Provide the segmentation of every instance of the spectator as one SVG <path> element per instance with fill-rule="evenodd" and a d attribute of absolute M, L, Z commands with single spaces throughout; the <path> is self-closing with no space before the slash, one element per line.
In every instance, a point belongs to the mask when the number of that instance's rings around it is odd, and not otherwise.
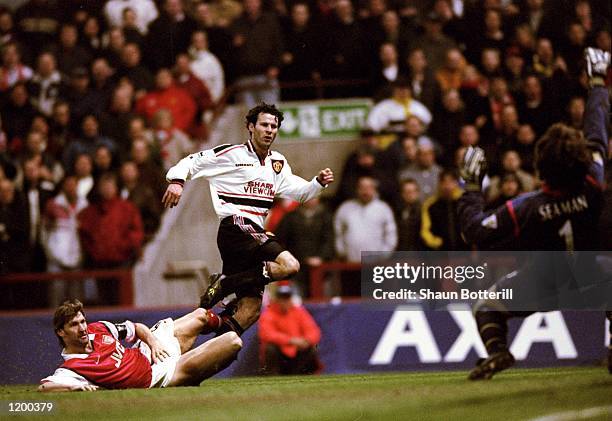
<path fill-rule="evenodd" d="M 89 154 L 90 156 L 94 156 L 94 152 L 100 145 L 104 145 L 114 152 L 117 150 L 117 145 L 113 140 L 100 134 L 99 127 L 99 123 L 97 119 L 94 115 L 90 114 L 84 117 L 81 124 L 81 136 L 73 141 L 64 148 L 63 161 L 65 167 L 70 168 L 74 165 L 75 157 L 81 154 Z"/>
<path fill-rule="evenodd" d="M 76 25 L 73 23 L 63 23 L 60 29 L 59 38 L 59 44 L 55 46 L 51 50 L 53 54 L 57 59 L 57 65 L 59 72 L 65 75 L 69 75 L 74 68 L 87 66 L 90 62 L 92 58 L 88 50 L 80 45 L 78 43 L 78 31 Z"/>
<path fill-rule="evenodd" d="M 375 105 L 371 110 L 367 118 L 366 126 L 376 132 L 387 130 L 397 131 L 402 129 L 407 118 L 412 115 L 418 117 L 425 125 L 429 125 L 432 119 L 430 111 L 421 103 L 413 99 L 411 93 L 410 86 L 407 80 L 403 78 L 398 78 L 393 85 L 392 97 L 384 100 Z M 397 129 L 397 125 L 401 125 L 401 129 Z"/>
<path fill-rule="evenodd" d="M 282 56 L 282 66 L 280 74 L 280 80 L 289 82 L 309 80 L 321 76 L 319 71 L 320 65 L 318 55 L 320 48 L 321 40 L 319 34 L 320 30 L 314 26 L 311 20 L 309 5 L 305 2 L 299 2 L 293 3 L 289 20 L 283 25 L 284 49 Z M 282 96 L 284 100 L 313 99 L 315 94 L 312 89 L 305 89 L 291 88 L 283 91 Z"/>
<path fill-rule="evenodd" d="M 64 149 L 72 140 L 73 134 L 71 124 L 71 112 L 70 105 L 64 101 L 59 101 L 54 104 L 50 126 L 49 137 L 46 151 L 52 156 L 54 160 L 58 160 L 62 158 L 62 153 Z"/>
<path fill-rule="evenodd" d="M 48 272 L 57 272 L 75 270 L 80 268 L 82 263 L 82 255 L 77 226 L 77 214 L 87 206 L 87 200 L 83 197 L 79 197 L 77 189 L 78 185 L 77 177 L 73 175 L 68 175 L 61 181 L 61 191 L 53 198 L 47 201 L 44 213 L 44 246 L 46 254 Z M 82 296 L 83 292 L 78 282 L 72 282 L 59 280 L 51 283 L 49 290 L 49 306 L 57 305 L 69 297 Z"/>
<path fill-rule="evenodd" d="M 186 134 L 174 125 L 172 114 L 167 109 L 160 109 L 153 115 L 153 125 L 154 141 L 160 152 L 162 163 L 165 170 L 167 170 L 174 165 L 181 159 L 187 155 L 195 151 L 195 145 L 191 141 Z"/>
<path fill-rule="evenodd" d="M 424 24 L 424 33 L 416 39 L 412 47 L 422 49 L 428 61 L 430 67 L 434 73 L 441 67 L 445 60 L 447 51 L 452 48 L 456 47 L 455 42 L 444 34 L 442 30 L 442 26 L 443 20 L 441 16 L 435 12 L 430 12 L 426 17 Z"/>
<path fill-rule="evenodd" d="M 131 81 L 136 91 L 136 97 L 138 98 L 146 94 L 146 92 L 152 89 L 154 85 L 154 79 L 152 74 L 146 67 L 141 64 L 141 54 L 140 47 L 135 43 L 126 43 L 123 47 L 121 53 L 121 66 L 117 71 L 117 75 L 119 78 L 124 77 Z"/>
<path fill-rule="evenodd" d="M 301 264 L 300 272 L 293 278 L 298 283 L 302 297 L 310 297 L 309 282 L 309 268 L 319 266 L 325 261 L 331 260 L 334 255 L 333 222 L 331 213 L 320 202 L 318 198 L 314 198 L 300 206 L 295 210 L 285 215 L 278 226 L 275 232 L 278 238 L 297 259 Z"/>
<path fill-rule="evenodd" d="M 109 0 L 104 7 L 104 14 L 109 26 L 116 26 L 117 27 L 122 26 L 123 20 L 123 14 L 126 9 L 131 9 L 136 16 L 136 25 L 138 29 L 143 35 L 147 33 L 149 24 L 155 20 L 158 16 L 158 10 L 153 0 Z"/>
<path fill-rule="evenodd" d="M 98 17 L 94 16 L 88 16 L 83 25 L 81 41 L 81 45 L 88 50 L 89 54 L 93 57 L 98 57 L 101 55 L 103 44 L 103 39 L 101 33 L 101 26 Z"/>
<path fill-rule="evenodd" d="M 466 116 L 465 105 L 462 100 L 458 91 L 453 88 L 444 93 L 442 97 L 442 103 L 440 108 L 434 115 L 434 119 L 430 127 L 430 132 L 442 147 L 446 164 L 452 159 L 451 154 L 457 146 L 456 144 L 461 128 L 467 120 Z"/>
<path fill-rule="evenodd" d="M 229 29 L 232 22 L 243 13 L 242 2 L 234 0 L 226 0 L 219 3 L 212 3 L 200 2 L 195 7 L 194 18 L 196 19 L 197 31 L 201 31 L 205 33 L 208 46 L 207 48 L 217 57 L 226 71 L 229 71 L 230 64 L 232 59 L 231 55 L 233 50 L 232 43 L 232 35 Z"/>
<path fill-rule="evenodd" d="M 95 148 L 93 154 L 93 172 L 94 180 L 97 180 L 102 174 L 109 173 L 115 173 L 118 168 L 118 163 L 116 157 L 108 146 L 104 144 L 98 144 Z"/>
<path fill-rule="evenodd" d="M 379 54 L 380 66 L 378 67 L 376 72 L 373 76 L 372 85 L 373 85 L 374 99 L 383 99 L 389 97 L 391 94 L 391 84 L 396 81 L 399 76 L 400 69 L 399 68 L 398 53 L 394 44 L 387 42 L 380 45 Z"/>
<path fill-rule="evenodd" d="M 64 81 L 60 73 L 56 67 L 56 59 L 53 54 L 46 52 L 42 52 L 38 58 L 36 71 L 29 83 L 29 89 L 32 103 L 38 112 L 46 116 L 51 116 L 53 105 L 58 100 L 60 92 L 64 90 Z"/>
<path fill-rule="evenodd" d="M 149 29 L 145 43 L 148 48 L 146 55 L 147 61 L 150 68 L 157 70 L 161 68 L 169 68 L 174 64 L 176 55 L 187 51 L 191 38 L 192 33 L 196 28 L 196 23 L 184 12 L 182 0 L 163 0 L 163 12 L 149 25 Z M 160 48 L 160 46 L 168 46 L 168 48 Z"/>
<path fill-rule="evenodd" d="M 32 126 L 32 130 L 28 133 L 24 147 L 19 156 L 18 159 L 22 163 L 28 160 L 35 159 L 40 166 L 40 175 L 41 179 L 48 181 L 52 183 L 59 180 L 63 174 L 63 169 L 46 150 L 47 140 L 46 134 L 40 131 L 36 130 L 34 124 Z M 49 189 L 53 189 L 52 185 Z"/>
<path fill-rule="evenodd" d="M 542 135 L 552 122 L 556 121 L 557 117 L 553 105 L 550 101 L 550 96 L 544 95 L 540 79 L 534 75 L 528 75 L 524 82 L 523 96 L 517 105 L 522 122 L 529 124 L 535 130 L 537 138 Z"/>
<path fill-rule="evenodd" d="M 2 56 L 2 66 L 0 69 L 0 92 L 5 92 L 15 85 L 18 82 L 27 82 L 33 75 L 32 69 L 21 62 L 21 56 L 18 45 L 13 42 L 9 42 L 1 46 Z"/>
<path fill-rule="evenodd" d="M 385 10 L 381 18 L 383 42 L 390 42 L 395 46 L 399 57 L 406 57 L 409 48 L 410 40 L 414 39 L 416 31 L 415 25 L 411 19 L 401 19 L 396 10 Z"/>
<path fill-rule="evenodd" d="M 193 33 L 191 45 L 189 49 L 189 54 L 192 61 L 190 65 L 191 71 L 201 80 L 202 80 L 210 92 L 213 102 L 216 103 L 220 100 L 225 90 L 224 72 L 219 60 L 214 54 L 209 51 L 208 40 L 208 36 L 206 32 L 199 30 Z"/>
<path fill-rule="evenodd" d="M 113 268 L 128 267 L 138 258 L 143 238 L 142 222 L 138 210 L 133 204 L 119 197 L 116 176 L 110 172 L 100 176 L 96 190 L 96 196 L 87 207 L 78 214 L 80 239 L 85 254 L 88 267 L 109 269 Z M 98 293 L 102 304 L 115 304 L 117 299 L 117 290 L 116 283 L 108 280 L 98 281 Z"/>
<path fill-rule="evenodd" d="M 152 158 L 150 147 L 150 143 L 145 139 L 141 138 L 136 138 L 132 143 L 130 154 L 130 159 L 136 163 L 139 171 L 141 183 L 144 185 L 152 186 L 159 200 L 162 198 L 166 183 L 165 180 L 165 174 L 161 165 Z"/>
<path fill-rule="evenodd" d="M 93 161 L 91 156 L 87 153 L 79 153 L 75 158 L 73 167 L 75 176 L 77 180 L 77 195 L 80 200 L 86 200 L 94 185 L 93 172 Z"/>
<path fill-rule="evenodd" d="M 466 62 L 461 51 L 457 48 L 452 48 L 447 51 L 444 64 L 436 73 L 436 78 L 440 87 L 443 92 L 453 89 L 457 90 L 460 89 L 463 83 L 464 70 L 466 65 Z"/>
<path fill-rule="evenodd" d="M 282 35 L 279 23 L 275 15 L 269 12 L 262 11 L 262 0 L 244 0 L 244 13 L 231 25 L 232 43 L 234 49 L 233 64 L 236 74 L 235 87 L 240 90 L 237 96 L 237 100 L 249 108 L 261 101 L 268 103 L 276 103 L 279 98 L 278 76 L 281 57 L 283 50 Z"/>
<path fill-rule="evenodd" d="M 397 230 L 392 210 L 389 205 L 377 198 L 377 181 L 371 177 L 363 176 L 358 179 L 355 198 L 346 201 L 341 205 L 336 213 L 334 220 L 336 253 L 341 258 L 351 262 L 361 262 L 361 251 L 375 251 L 382 252 L 394 250 L 397 244 Z M 352 291 L 359 291 L 359 285 L 352 285 Z"/>
<path fill-rule="evenodd" d="M 186 132 L 192 127 L 197 109 L 197 105 L 190 95 L 182 88 L 175 85 L 172 74 L 168 69 L 162 68 L 157 72 L 156 79 L 156 89 L 150 92 L 139 99 L 136 104 L 136 112 L 151 121 L 154 115 L 161 109 L 166 109 L 171 113 L 174 124 L 174 126 L 184 132 Z"/>
<path fill-rule="evenodd" d="M 497 197 L 491 198 L 486 207 L 487 210 L 494 210 L 505 204 L 508 201 L 512 199 L 522 193 L 523 191 L 520 181 L 516 174 L 508 173 L 503 175 L 499 181 L 499 194 Z"/>
<path fill-rule="evenodd" d="M 410 85 L 413 98 L 424 104 L 427 109 L 433 110 L 436 103 L 439 97 L 439 86 L 432 71 L 429 66 L 425 55 L 422 49 L 418 48 L 413 48 L 407 56 L 408 80 Z"/>
<path fill-rule="evenodd" d="M 126 7 L 122 13 L 122 21 L 121 26 L 123 30 L 125 38 L 127 43 L 133 43 L 142 46 L 145 44 L 145 38 L 142 33 L 138 27 L 137 14 L 132 8 Z"/>
<path fill-rule="evenodd" d="M 30 271 L 31 255 L 29 244 L 28 209 L 21 196 L 16 193 L 14 183 L 7 179 L 0 179 L 0 274 L 19 272 L 26 272 Z M 1 285 L 0 290 L 0 307 L 4 309 L 23 307 L 32 303 L 43 303 L 45 298 L 42 291 L 38 288 L 34 288 L 30 285 Z"/>
<path fill-rule="evenodd" d="M 397 251 L 415 251 L 421 249 L 420 233 L 421 227 L 421 203 L 419 199 L 420 194 L 417 182 L 413 179 L 407 179 L 402 182 L 400 189 L 400 200 L 396 208 L 395 214 L 398 228 L 398 240 Z"/>
<path fill-rule="evenodd" d="M 336 205 L 355 197 L 357 181 L 360 177 L 367 176 L 377 179 L 383 178 L 380 167 L 376 164 L 379 155 L 378 151 L 368 144 L 362 144 L 355 152 L 351 153 L 345 162 L 339 181 L 338 189 L 335 198 Z"/>
<path fill-rule="evenodd" d="M 410 178 L 416 180 L 420 188 L 420 199 L 423 203 L 429 197 L 436 193 L 438 181 L 442 168 L 436 164 L 434 145 L 430 140 L 422 139 L 418 141 L 417 150 L 416 166 L 412 166 L 402 169 L 398 175 L 399 180 L 402 181 Z"/>
<path fill-rule="evenodd" d="M 480 58 L 480 68 L 484 77 L 488 78 L 492 78 L 496 77 L 501 76 L 502 71 L 502 67 L 501 56 L 500 50 L 490 48 L 486 48 L 482 50 Z"/>
<path fill-rule="evenodd" d="M 8 149 L 12 152 L 18 152 L 22 147 L 34 116 L 36 115 L 36 111 L 29 101 L 29 94 L 25 84 L 21 82 L 17 82 L 12 88 L 9 95 L 8 102 L 2 108 L 2 117 L 3 127 L 6 133 L 8 144 Z"/>
<path fill-rule="evenodd" d="M 324 62 L 321 71 L 324 78 L 337 79 L 361 79 L 366 77 L 368 73 L 367 59 L 363 59 L 369 53 L 364 44 L 365 37 L 358 22 L 355 17 L 353 6 L 349 0 L 339 0 L 334 4 L 333 16 L 329 22 L 328 37 L 322 41 L 322 48 L 326 51 L 321 58 Z M 367 93 L 365 88 L 360 90 L 352 87 L 338 87 L 327 90 L 326 94 L 337 97 L 349 97 Z"/>
<path fill-rule="evenodd" d="M 132 110 L 132 89 L 128 86 L 119 86 L 113 90 L 110 107 L 107 112 L 103 113 L 100 117 L 100 133 L 105 136 L 112 139 L 116 142 L 120 155 L 125 156 L 130 146 L 128 134 L 129 122 L 133 119 L 135 115 Z"/>
<path fill-rule="evenodd" d="M 578 130 L 582 130 L 584 119 L 585 105 L 585 101 L 583 97 L 572 97 L 567 106 L 567 115 L 565 121 L 566 124 Z"/>
<path fill-rule="evenodd" d="M 573 22 L 569 24 L 567 31 L 567 41 L 563 43 L 563 47 L 560 51 L 561 55 L 568 67 L 568 73 L 573 77 L 577 77 L 581 70 L 582 66 L 587 34 L 585 29 L 579 22 Z"/>
<path fill-rule="evenodd" d="M 467 246 L 462 238 L 457 209 L 458 201 L 463 192 L 459 186 L 459 179 L 455 172 L 448 170 L 443 170 L 439 175 L 439 183 L 436 194 L 430 197 L 423 203 L 421 229 L 421 238 L 426 248 L 430 250 L 440 250 L 444 251 L 463 250 L 468 250 Z"/>
<path fill-rule="evenodd" d="M 486 195 L 488 203 L 496 200 L 500 194 L 500 183 L 501 177 L 506 174 L 515 174 L 519 181 L 522 191 L 528 192 L 532 191 L 536 188 L 537 184 L 535 177 L 521 169 L 521 159 L 518 153 L 513 150 L 506 150 L 502 156 L 502 161 L 501 176 L 496 176 L 492 177 Z"/>
<path fill-rule="evenodd" d="M 527 124 L 522 124 L 517 131 L 516 140 L 509 148 L 518 152 L 522 163 L 521 168 L 529 174 L 535 174 L 534 161 L 536 136 L 532 127 Z"/>
<path fill-rule="evenodd" d="M 153 189 L 148 185 L 141 183 L 137 165 L 132 161 L 125 161 L 121 167 L 120 174 L 122 187 L 120 196 L 134 204 L 138 208 L 142 220 L 144 232 L 144 242 L 146 243 L 152 239 L 158 228 L 162 211 L 160 199 L 155 194 Z"/>
<path fill-rule="evenodd" d="M 113 93 L 114 85 L 113 75 L 114 71 L 110 66 L 108 60 L 103 57 L 98 57 L 91 63 L 91 90 L 98 103 L 101 110 L 106 110 L 108 107 Z"/>
<path fill-rule="evenodd" d="M 5 8 L 0 11 L 0 48 L 2 48 L 9 43 L 13 43 L 17 42 L 16 29 L 14 25 L 13 16 L 10 10 Z"/>
<path fill-rule="evenodd" d="M 102 55 L 107 61 L 112 68 L 116 69 L 120 67 L 121 63 L 121 53 L 126 42 L 125 35 L 122 27 L 112 27 L 105 33 L 104 38 Z"/>
<path fill-rule="evenodd" d="M 23 172 L 24 176 L 23 185 L 23 192 L 27 209 L 28 223 L 29 231 L 28 236 L 29 248 L 31 252 L 30 257 L 29 269 L 33 271 L 44 271 L 46 267 L 42 238 L 43 215 L 47 200 L 51 199 L 54 188 L 54 185 L 41 177 L 41 165 L 39 159 L 33 158 L 25 161 L 23 165 Z"/>
<path fill-rule="evenodd" d="M 176 64 L 174 70 L 177 86 L 189 94 L 195 103 L 197 108 L 195 115 L 196 117 L 194 123 L 190 126 L 189 135 L 193 138 L 201 140 L 207 139 L 208 135 L 208 128 L 204 121 L 204 113 L 208 110 L 212 111 L 213 103 L 210 92 L 204 83 L 191 72 L 189 57 L 186 53 L 182 53 L 177 56 Z"/>
<path fill-rule="evenodd" d="M 526 73 L 525 59 L 520 54 L 518 48 L 514 47 L 508 50 L 505 57 L 503 74 L 508 84 L 510 92 L 513 97 L 518 97 L 522 91 L 523 87 L 523 83 Z"/>
<path fill-rule="evenodd" d="M 81 121 L 86 114 L 99 114 L 104 110 L 105 99 L 93 92 L 90 85 L 90 76 L 86 67 L 76 67 L 70 73 L 69 83 L 67 91 L 61 95 L 69 105 L 71 113 L 71 118 L 74 123 Z"/>
<path fill-rule="evenodd" d="M 261 343 L 261 353 L 264 373 L 271 375 L 287 374 L 291 375 L 302 374 L 313 374 L 321 368 L 318 358 L 317 346 L 321 338 L 320 330 L 313 318 L 304 307 L 296 305 L 292 302 L 292 289 L 289 283 L 281 281 L 277 287 L 274 301 L 270 304 L 262 314 L 259 323 L 259 335 Z"/>

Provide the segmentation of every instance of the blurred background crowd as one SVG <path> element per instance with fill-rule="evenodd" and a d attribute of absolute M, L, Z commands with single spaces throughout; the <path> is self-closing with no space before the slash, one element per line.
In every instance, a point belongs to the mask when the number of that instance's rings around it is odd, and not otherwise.
<path fill-rule="evenodd" d="M 605 0 L 214 0 L 13 0 L 0 2 L 0 273 L 131 267 L 159 226 L 165 171 L 183 156 L 198 149 L 208 139 L 210 123 L 219 109 L 230 100 L 250 106 L 260 101 L 369 97 L 375 101 L 358 145 L 340 172 L 337 193 L 321 204 L 317 199 L 300 206 L 280 200 L 273 209 L 268 225 L 304 265 L 298 281 L 303 295 L 308 296 L 308 269 L 330 260 L 360 261 L 361 250 L 465 250 L 457 221 L 456 204 L 461 192 L 456 167 L 466 147 L 477 144 L 486 150 L 492 178 L 486 194 L 490 208 L 540 185 L 532 164 L 535 142 L 553 122 L 562 121 L 576 129 L 582 126 L 588 85 L 581 58 L 586 45 L 610 51 L 610 3 Z M 50 283 L 42 294 L 13 285 L 3 289 L 1 307 L 19 307 L 22 301 L 53 306 L 67 294 L 63 283 Z M 116 287 L 98 288 L 96 303 L 116 303 Z"/>

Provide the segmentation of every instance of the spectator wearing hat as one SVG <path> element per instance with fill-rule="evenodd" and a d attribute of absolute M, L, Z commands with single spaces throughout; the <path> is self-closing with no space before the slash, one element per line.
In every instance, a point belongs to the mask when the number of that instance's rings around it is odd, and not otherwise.
<path fill-rule="evenodd" d="M 430 111 L 420 102 L 412 98 L 412 92 L 408 80 L 402 77 L 397 79 L 393 84 L 392 94 L 391 98 L 385 99 L 376 104 L 371 110 L 368 116 L 366 124 L 368 128 L 376 132 L 387 131 L 401 131 L 407 118 L 412 115 L 417 116 L 425 125 L 429 125 L 432 119 Z"/>
<path fill-rule="evenodd" d="M 293 303 L 292 298 L 293 289 L 289 281 L 281 281 L 276 289 L 275 298 L 259 318 L 259 335 L 261 343 L 261 360 L 263 365 L 262 370 L 265 374 L 278 375 L 312 374 L 320 370 L 317 348 L 321 338 L 321 331 L 312 317 L 304 307 Z"/>

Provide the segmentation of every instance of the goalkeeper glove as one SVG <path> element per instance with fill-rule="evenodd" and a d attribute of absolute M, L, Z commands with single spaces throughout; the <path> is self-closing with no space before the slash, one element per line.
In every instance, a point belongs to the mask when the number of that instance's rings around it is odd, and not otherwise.
<path fill-rule="evenodd" d="M 607 76 L 607 68 L 610 62 L 610 53 L 599 49 L 589 47 L 585 49 L 585 54 L 586 68 L 589 79 L 590 86 L 605 86 L 605 80 Z"/>
<path fill-rule="evenodd" d="M 478 147 L 469 147 L 464 155 L 463 164 L 460 173 L 465 185 L 465 190 L 470 191 L 481 191 L 482 187 L 482 182 L 486 175 L 487 165 L 484 150 Z"/>

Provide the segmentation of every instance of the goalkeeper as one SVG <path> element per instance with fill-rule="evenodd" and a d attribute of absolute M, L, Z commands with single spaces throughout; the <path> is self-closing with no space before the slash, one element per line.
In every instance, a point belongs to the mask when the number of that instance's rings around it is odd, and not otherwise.
<path fill-rule="evenodd" d="M 585 56 L 591 88 L 585 112 L 584 133 L 560 123 L 552 125 L 536 144 L 534 164 L 544 185 L 540 190 L 518 196 L 491 213 L 484 213 L 484 200 L 481 190 L 486 171 L 486 162 L 481 148 L 469 148 L 465 155 L 462 171 L 466 191 L 459 201 L 459 215 L 462 232 L 466 240 L 482 249 L 530 250 L 532 256 L 522 268 L 503 277 L 492 288 L 513 288 L 524 306 L 512 309 L 498 301 L 482 301 L 477 303 L 474 309 L 479 332 L 488 353 L 488 358 L 481 360 L 469 375 L 470 380 L 487 379 L 514 364 L 514 358 L 507 348 L 507 320 L 512 317 L 526 317 L 536 311 L 546 311 L 558 308 L 559 284 L 572 289 L 569 270 L 554 270 L 549 263 L 578 266 L 597 272 L 594 253 L 574 253 L 574 250 L 596 250 L 598 221 L 603 205 L 604 160 L 606 156 L 608 139 L 607 128 L 610 107 L 608 90 L 605 86 L 606 73 L 610 60 L 610 53 L 588 47 Z M 566 251 L 555 256 L 569 256 L 570 264 L 566 258 L 553 262 L 552 253 L 545 254 L 538 251 Z M 612 374 L 612 348 L 608 356 L 609 368 Z M 612 312 L 608 311 L 605 316 L 612 320 Z M 603 294 L 603 299 L 610 299 L 609 294 Z M 559 273 L 566 283 L 559 282 Z"/>

